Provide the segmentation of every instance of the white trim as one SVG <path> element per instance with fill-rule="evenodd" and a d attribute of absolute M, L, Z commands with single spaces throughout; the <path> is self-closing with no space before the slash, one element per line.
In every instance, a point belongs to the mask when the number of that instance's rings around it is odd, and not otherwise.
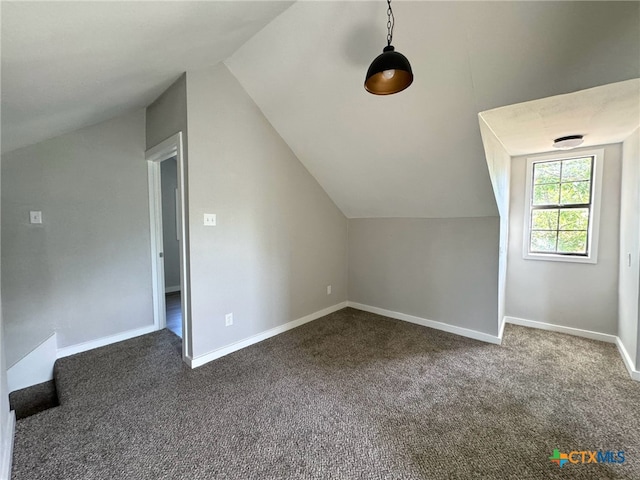
<path fill-rule="evenodd" d="M 604 157 L 604 149 L 590 149 L 588 150 L 573 150 L 569 152 L 560 152 L 553 154 L 538 155 L 527 158 L 526 167 L 525 194 L 524 205 L 525 211 L 523 221 L 523 259 L 530 260 L 597 264 L 602 185 Z M 590 242 L 589 253 L 587 257 L 540 253 L 529 253 L 529 244 L 531 213 L 532 179 L 533 163 L 586 157 L 594 156 L 592 179 L 592 188 L 591 215 L 588 236 Z"/>
<path fill-rule="evenodd" d="M 347 307 L 348 302 L 342 302 L 340 303 L 279 326 L 273 328 L 248 338 L 220 348 L 208 353 L 195 358 L 187 358 L 187 363 L 193 368 L 198 367 L 217 359 L 284 332 Z"/>
<path fill-rule="evenodd" d="M 614 344 L 616 345 L 621 356 L 624 364 L 630 376 L 633 380 L 640 381 L 640 372 L 636 370 L 631 359 L 622 342 L 618 336 L 592 331 L 552 324 L 530 320 L 515 317 L 505 316 L 505 323 L 510 323 L 516 325 L 567 334 Z"/>
<path fill-rule="evenodd" d="M 145 151 L 145 160 L 153 162 L 160 162 L 178 155 L 182 146 L 182 132 L 178 132 L 151 148 Z"/>
<path fill-rule="evenodd" d="M 180 201 L 179 190 L 177 187 L 174 189 L 174 193 L 175 199 L 174 197 L 175 220 L 175 229 L 176 239 L 179 243 L 181 240 L 181 231 L 180 227 L 181 223 L 180 210 Z"/>
<path fill-rule="evenodd" d="M 179 292 L 181 291 L 181 287 L 180 285 L 176 285 L 178 286 L 165 287 L 165 294 L 170 293 Z"/>
<path fill-rule="evenodd" d="M 9 480 L 11 475 L 12 460 L 15 430 L 15 411 L 10 411 L 6 413 L 8 417 L 5 424 L 4 434 L 4 438 L 0 438 L 0 480 Z"/>
<path fill-rule="evenodd" d="M 506 323 L 506 317 L 503 317 L 498 337 L 500 339 L 501 344 L 504 337 L 504 332 Z"/>
<path fill-rule="evenodd" d="M 165 298 L 159 293 L 165 291 L 163 270 L 165 262 L 158 257 L 162 247 L 162 239 L 161 219 L 158 222 L 158 214 L 161 210 L 160 188 L 159 183 L 160 179 L 159 166 L 160 162 L 176 156 L 177 164 L 177 179 L 179 207 L 177 214 L 181 220 L 179 225 L 180 255 L 180 279 L 182 323 L 182 357 L 186 362 L 192 355 L 189 261 L 187 189 L 186 170 L 183 147 L 183 132 L 178 132 L 145 152 L 150 177 L 149 184 L 150 219 L 153 280 L 154 323 L 157 329 L 165 328 L 166 324 Z M 158 264 L 162 263 L 162 272 Z"/>
<path fill-rule="evenodd" d="M 640 381 L 640 371 L 636 370 L 632 360 L 624 345 L 619 337 L 616 337 L 616 345 L 621 356 L 624 364 L 629 374 L 633 380 Z"/>
<path fill-rule="evenodd" d="M 113 335 L 61 348 L 57 350 L 57 358 L 61 358 L 108 345 L 118 342 L 126 340 L 156 331 L 155 325 L 149 325 L 149 326 L 138 328 Z"/>
<path fill-rule="evenodd" d="M 381 315 L 400 320 L 443 331 L 497 345 L 501 345 L 501 338 L 497 336 L 492 335 L 482 332 L 427 319 L 402 313 L 371 306 L 349 301 L 347 306 L 360 310 Z"/>
<path fill-rule="evenodd" d="M 7 370 L 7 377 L 8 391 L 12 392 L 48 381 L 53 379 L 53 368 L 57 355 L 57 335 L 55 332 Z"/>
<path fill-rule="evenodd" d="M 148 326 L 139 328 L 61 348 L 57 348 L 57 333 L 53 334 L 39 346 L 18 362 L 7 371 L 7 378 L 10 392 L 29 387 L 53 379 L 53 370 L 56 359 L 65 357 L 133 338 L 156 331 L 155 325 Z"/>
<path fill-rule="evenodd" d="M 514 317 L 509 316 L 505 316 L 505 321 L 512 324 L 522 326 L 561 333 L 567 334 L 610 343 L 616 343 L 618 336 L 593 331 L 547 323 Z"/>

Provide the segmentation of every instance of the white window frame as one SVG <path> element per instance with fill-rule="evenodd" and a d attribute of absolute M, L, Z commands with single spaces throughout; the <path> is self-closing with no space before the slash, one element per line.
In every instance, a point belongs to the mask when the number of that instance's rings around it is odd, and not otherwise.
<path fill-rule="evenodd" d="M 530 260 L 555 261 L 564 262 L 597 264 L 601 200 L 602 192 L 602 175 L 604 159 L 604 149 L 591 150 L 583 150 L 532 156 L 527 158 L 526 167 L 525 208 L 523 223 L 523 258 Z M 588 255 L 583 256 L 549 253 L 529 253 L 532 197 L 533 164 L 541 162 L 563 160 L 593 156 L 592 189 L 588 240 L 589 250 Z"/>

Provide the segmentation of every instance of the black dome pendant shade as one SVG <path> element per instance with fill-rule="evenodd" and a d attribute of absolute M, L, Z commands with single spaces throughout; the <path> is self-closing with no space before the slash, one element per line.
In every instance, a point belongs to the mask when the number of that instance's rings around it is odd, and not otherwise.
<path fill-rule="evenodd" d="M 393 36 L 394 16 L 391 7 L 391 0 L 387 0 L 388 8 L 387 12 L 388 18 L 387 29 L 388 27 L 387 46 L 383 49 L 383 53 L 374 59 L 367 72 L 364 85 L 366 90 L 372 94 L 381 95 L 387 95 L 397 93 L 409 87 L 413 81 L 413 75 L 410 63 L 405 56 L 395 50 L 391 44 Z"/>
<path fill-rule="evenodd" d="M 365 89 L 372 94 L 383 95 L 387 95 L 397 93 L 405 89 L 410 86 L 413 80 L 413 75 L 410 63 L 406 57 L 400 53 L 395 51 L 393 46 L 389 45 L 383 49 L 383 53 L 374 59 L 367 72 L 365 83 Z"/>

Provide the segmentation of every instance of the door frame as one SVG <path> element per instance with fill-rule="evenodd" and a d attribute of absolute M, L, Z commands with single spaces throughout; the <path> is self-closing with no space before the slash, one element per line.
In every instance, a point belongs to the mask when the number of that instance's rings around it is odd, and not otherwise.
<path fill-rule="evenodd" d="M 190 307 L 188 235 L 188 220 L 186 204 L 186 184 L 185 165 L 183 153 L 183 135 L 180 131 L 144 152 L 148 170 L 151 252 L 152 282 L 154 325 L 158 331 L 166 326 L 164 267 L 164 258 L 159 254 L 164 253 L 163 246 L 161 180 L 160 163 L 176 156 L 177 163 L 178 215 L 180 219 L 179 237 L 180 249 L 180 274 L 182 325 L 182 355 L 185 360 L 191 357 L 191 328 Z"/>

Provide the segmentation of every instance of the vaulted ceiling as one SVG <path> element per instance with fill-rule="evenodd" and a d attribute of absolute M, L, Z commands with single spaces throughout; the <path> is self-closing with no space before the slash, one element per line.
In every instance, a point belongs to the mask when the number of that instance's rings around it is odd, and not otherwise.
<path fill-rule="evenodd" d="M 411 60 L 415 81 L 407 90 L 389 97 L 377 97 L 366 93 L 362 86 L 368 64 L 381 51 L 386 39 L 386 5 L 382 2 L 297 2 L 267 26 L 225 62 L 287 143 L 348 217 L 455 217 L 496 215 L 496 209 L 481 142 L 477 114 L 488 109 L 569 92 L 640 76 L 640 24 L 637 4 L 573 2 L 401 2 L 394 4 L 395 20 L 394 46 Z"/>
<path fill-rule="evenodd" d="M 115 116 L 134 107 L 147 105 L 182 72 L 203 68 L 223 60 L 288 145 L 348 217 L 452 217 L 493 215 L 497 212 L 484 157 L 477 116 L 482 111 L 640 77 L 640 2 L 422 2 L 394 1 L 395 23 L 394 45 L 412 61 L 415 83 L 403 93 L 387 97 L 372 96 L 363 90 L 364 75 L 370 61 L 379 54 L 386 41 L 386 4 L 382 2 L 184 2 L 2 2 L 2 148 L 7 151 Z M 556 135 L 549 128 L 539 135 Z"/>
<path fill-rule="evenodd" d="M 2 108 L 2 152 L 8 151 L 117 116 L 133 108 L 147 106 L 185 71 L 217 64 L 225 59 L 257 32 L 294 2 L 289 1 L 245 2 L 208 2 L 106 1 L 90 2 L 82 1 L 1 2 Z"/>

